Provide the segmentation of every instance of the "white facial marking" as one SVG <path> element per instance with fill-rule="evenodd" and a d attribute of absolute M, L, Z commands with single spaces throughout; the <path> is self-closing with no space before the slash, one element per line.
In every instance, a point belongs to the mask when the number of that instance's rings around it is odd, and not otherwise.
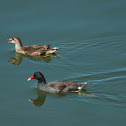
<path fill-rule="evenodd" d="M 18 48 L 18 46 L 15 42 L 15 48 Z"/>
<path fill-rule="evenodd" d="M 12 39 L 11 43 L 15 43 Z"/>

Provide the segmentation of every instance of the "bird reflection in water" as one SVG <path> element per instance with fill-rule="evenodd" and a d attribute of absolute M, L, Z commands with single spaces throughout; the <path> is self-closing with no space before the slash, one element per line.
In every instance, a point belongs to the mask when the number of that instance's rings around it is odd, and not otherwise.
<path fill-rule="evenodd" d="M 38 89 L 37 90 L 38 95 L 37 99 L 27 99 L 36 106 L 42 106 L 44 104 L 46 97 L 46 95 L 49 95 L 49 93 L 44 92 Z M 51 94 L 51 96 L 58 97 L 58 98 L 61 97 L 66 96 L 66 94 Z"/>
<path fill-rule="evenodd" d="M 31 56 L 22 54 L 15 52 L 15 57 L 16 58 L 10 57 L 9 62 L 14 65 L 18 65 L 21 64 L 23 57 L 26 57 L 30 60 L 37 61 L 41 61 L 42 60 L 47 63 L 49 63 L 51 61 L 52 57 L 61 58 L 60 56 L 55 54 L 56 53 L 52 54 L 48 54 L 39 56 Z"/>
<path fill-rule="evenodd" d="M 38 89 L 37 88 L 37 93 L 38 95 L 37 99 L 27 99 L 36 106 L 40 107 L 41 106 L 44 104 L 46 97 L 46 95 L 51 95 L 52 97 L 59 98 L 64 97 L 68 94 L 64 93 L 60 94 L 52 94 L 44 92 Z M 87 96 L 90 94 L 88 94 L 86 89 L 82 89 L 82 91 L 78 93 L 77 91 L 78 96 L 79 95 L 83 96 Z M 73 93 L 76 94 L 76 92 L 71 92 L 72 95 Z"/>
<path fill-rule="evenodd" d="M 38 97 L 37 99 L 27 99 L 36 106 L 42 106 L 44 104 L 46 97 L 46 93 L 37 89 Z"/>

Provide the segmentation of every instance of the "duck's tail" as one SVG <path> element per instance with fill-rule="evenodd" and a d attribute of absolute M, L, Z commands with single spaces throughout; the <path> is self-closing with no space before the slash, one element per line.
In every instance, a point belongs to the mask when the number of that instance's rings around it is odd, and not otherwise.
<path fill-rule="evenodd" d="M 53 53 L 54 52 L 60 49 L 57 47 L 53 47 L 55 48 L 52 48 Z"/>
<path fill-rule="evenodd" d="M 60 49 L 56 47 L 52 48 L 51 48 L 45 53 L 47 54 L 51 54 L 57 51 L 58 50 Z"/>
<path fill-rule="evenodd" d="M 91 83 L 92 82 L 85 82 L 84 84 L 80 84 L 78 87 L 79 91 L 83 88 L 87 86 L 87 85 Z"/>
<path fill-rule="evenodd" d="M 57 47 L 55 47 L 51 49 L 58 51 L 56 50 L 59 50 L 59 48 Z"/>

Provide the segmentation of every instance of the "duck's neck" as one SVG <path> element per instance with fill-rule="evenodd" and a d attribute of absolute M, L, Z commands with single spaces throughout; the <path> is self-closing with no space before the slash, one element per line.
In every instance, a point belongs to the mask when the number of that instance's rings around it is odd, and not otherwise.
<path fill-rule="evenodd" d="M 46 84 L 46 82 L 45 78 L 39 78 L 38 80 L 38 84 Z"/>
<path fill-rule="evenodd" d="M 15 43 L 15 48 L 17 52 L 21 50 L 22 50 L 23 45 L 22 44 L 21 42 L 17 42 L 19 43 Z"/>

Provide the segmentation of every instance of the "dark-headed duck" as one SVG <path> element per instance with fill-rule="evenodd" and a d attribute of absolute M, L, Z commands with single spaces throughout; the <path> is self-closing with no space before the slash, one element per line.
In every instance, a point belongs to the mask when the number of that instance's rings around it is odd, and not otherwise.
<path fill-rule="evenodd" d="M 81 91 L 81 89 L 88 85 L 90 82 L 85 82 L 84 84 L 80 84 L 72 82 L 57 81 L 56 82 L 48 83 L 46 81 L 44 75 L 40 72 L 35 72 L 28 80 L 28 81 L 32 79 L 37 79 L 38 81 L 37 89 L 38 88 L 40 90 L 47 92 L 56 94 L 59 93 L 73 92 L 76 91 L 74 92 L 78 91 Z"/>

